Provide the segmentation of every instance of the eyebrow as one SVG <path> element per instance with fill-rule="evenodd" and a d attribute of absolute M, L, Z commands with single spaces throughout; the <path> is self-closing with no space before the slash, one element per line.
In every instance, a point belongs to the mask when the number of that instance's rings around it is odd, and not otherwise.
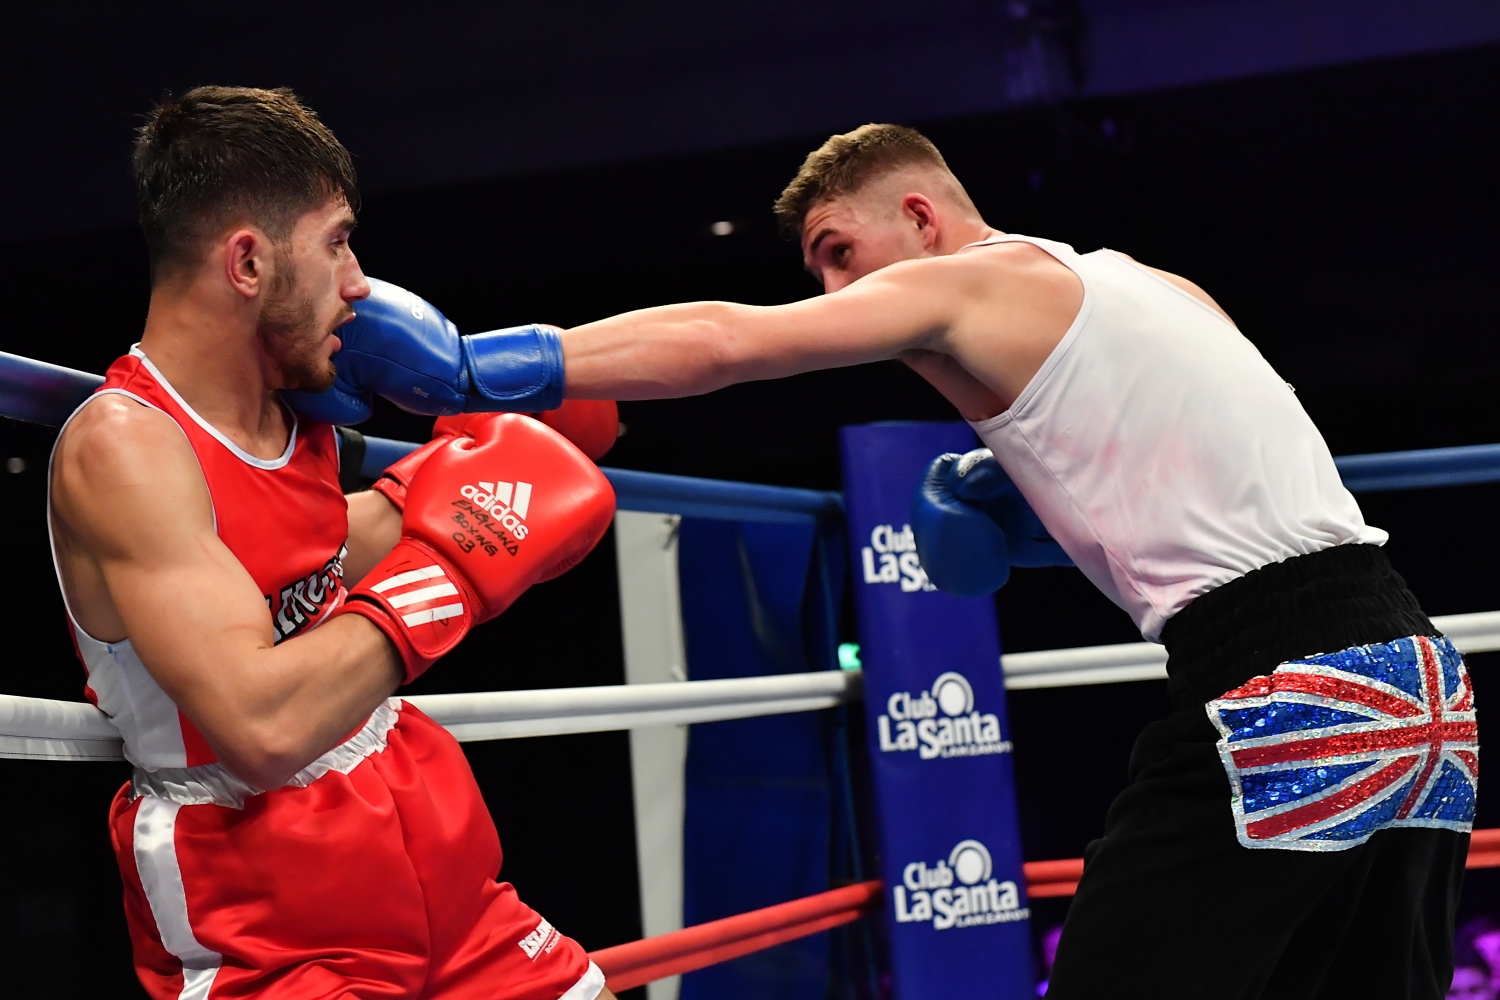
<path fill-rule="evenodd" d="M 824 227 L 808 246 L 808 256 L 815 255 L 821 242 L 827 237 L 833 234 L 835 230 L 830 227 Z"/>

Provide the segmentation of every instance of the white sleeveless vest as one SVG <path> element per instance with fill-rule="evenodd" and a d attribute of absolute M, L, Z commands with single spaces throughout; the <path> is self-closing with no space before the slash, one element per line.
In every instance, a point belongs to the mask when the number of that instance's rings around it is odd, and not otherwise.
<path fill-rule="evenodd" d="M 1165 622 L 1197 596 L 1260 567 L 1344 543 L 1384 544 L 1388 533 L 1367 525 L 1355 500 L 1343 485 L 1325 441 L 1292 392 L 1250 342 L 1213 309 L 1126 257 L 1108 249 L 1081 255 L 1063 243 L 1006 234 L 973 246 L 1022 241 L 1040 247 L 1076 273 L 1084 286 L 1084 301 L 1069 330 L 1008 411 L 972 425 L 1068 555 L 1103 593 L 1128 612 L 1147 640 L 1158 641 Z"/>

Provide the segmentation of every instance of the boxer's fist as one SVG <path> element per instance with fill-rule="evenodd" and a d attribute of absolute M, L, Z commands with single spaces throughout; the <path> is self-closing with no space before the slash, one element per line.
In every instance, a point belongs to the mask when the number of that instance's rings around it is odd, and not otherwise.
<path fill-rule="evenodd" d="M 420 413 L 445 414 L 461 412 L 466 396 L 456 387 L 464 364 L 458 329 L 428 302 L 396 285 L 370 277 L 370 296 L 354 305 L 355 317 L 337 330 L 342 346 L 334 356 L 335 385 L 324 393 L 288 392 L 283 395 L 299 413 L 334 424 L 360 423 L 371 415 L 373 394 L 382 394 L 404 409 Z"/>
<path fill-rule="evenodd" d="M 918 484 L 913 499 L 912 523 L 919 559 L 933 584 L 944 591 L 969 596 L 991 593 L 1006 583 L 1012 565 L 1026 567 L 1071 564 L 987 448 L 961 455 L 946 453 L 933 461 Z"/>
<path fill-rule="evenodd" d="M 341 424 L 357 423 L 371 416 L 373 395 L 380 394 L 408 412 L 438 416 L 468 412 L 531 411 L 555 408 L 563 401 L 562 353 L 559 330 L 542 326 L 518 327 L 465 337 L 433 305 L 397 285 L 370 278 L 371 295 L 354 306 L 355 317 L 337 330 L 342 346 L 334 356 L 335 386 L 323 393 L 287 392 L 285 397 L 297 411 L 313 418 Z"/>
<path fill-rule="evenodd" d="M 610 400 L 590 400 L 574 399 L 564 401 L 559 408 L 536 414 L 536 418 L 566 437 L 590 458 L 597 462 L 611 449 L 618 437 L 620 425 L 617 404 Z"/>
<path fill-rule="evenodd" d="M 459 434 L 434 449 L 409 483 L 403 521 L 403 537 L 390 554 L 355 587 L 340 613 L 358 613 L 370 619 L 393 640 L 405 663 L 408 683 L 437 659 L 452 649 L 472 626 L 500 614 L 530 586 L 561 574 L 583 559 L 605 533 L 615 510 L 613 489 L 592 462 L 556 432 L 527 416 L 506 414 L 467 427 L 473 435 Z"/>

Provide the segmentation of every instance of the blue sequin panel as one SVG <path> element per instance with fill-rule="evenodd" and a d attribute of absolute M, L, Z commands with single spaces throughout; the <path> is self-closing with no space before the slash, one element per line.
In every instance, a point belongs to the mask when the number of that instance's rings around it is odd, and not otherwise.
<path fill-rule="evenodd" d="M 1473 817 L 1475 806 L 1474 789 L 1466 774 L 1451 761 L 1444 760 L 1441 772 L 1420 808 L 1414 811 L 1413 816 L 1420 819 L 1433 819 L 1449 821 L 1464 821 Z"/>
<path fill-rule="evenodd" d="M 1457 652 L 1451 648 L 1451 644 L 1447 644 L 1448 648 L 1444 651 L 1440 645 L 1440 658 L 1444 695 L 1451 696 L 1459 690 L 1461 683 L 1460 674 L 1461 658 Z"/>
<path fill-rule="evenodd" d="M 1381 762 L 1372 760 L 1348 764 L 1305 767 L 1243 775 L 1241 780 L 1244 809 L 1247 815 L 1312 796 L 1338 784 L 1353 775 L 1376 766 Z"/>
<path fill-rule="evenodd" d="M 1363 714 L 1296 702 L 1273 701 L 1266 705 L 1232 710 L 1220 710 L 1219 715 L 1224 726 L 1230 730 L 1229 742 L 1274 736 L 1289 733 L 1372 721 L 1372 715 Z"/>

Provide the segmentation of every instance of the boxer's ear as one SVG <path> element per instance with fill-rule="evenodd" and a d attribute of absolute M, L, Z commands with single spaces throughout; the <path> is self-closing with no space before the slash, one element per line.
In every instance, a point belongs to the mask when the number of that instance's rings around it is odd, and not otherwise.
<path fill-rule="evenodd" d="M 938 212 L 933 202 L 925 195 L 915 192 L 905 194 L 902 200 L 902 211 L 904 216 L 916 225 L 926 248 L 930 249 L 938 243 L 940 226 Z"/>
<path fill-rule="evenodd" d="M 269 241 L 264 233 L 250 227 L 243 227 L 230 232 L 222 242 L 224 275 L 229 284 L 234 290 L 248 299 L 257 298 L 273 278 L 270 268 L 274 267 Z"/>

